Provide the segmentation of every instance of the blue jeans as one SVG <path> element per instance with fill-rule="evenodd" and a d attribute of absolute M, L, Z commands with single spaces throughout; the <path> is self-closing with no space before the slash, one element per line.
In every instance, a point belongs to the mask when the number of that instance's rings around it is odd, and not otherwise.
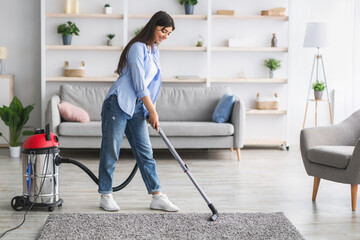
<path fill-rule="evenodd" d="M 137 162 L 140 172 L 149 194 L 162 190 L 160 184 L 156 170 L 156 163 L 153 157 L 153 153 L 149 137 L 147 121 L 144 119 L 143 104 L 141 100 L 137 101 L 134 115 L 131 117 L 120 109 L 118 102 L 117 97 L 115 93 L 103 102 L 101 117 L 102 117 L 102 139 L 100 155 L 99 172 L 99 186 L 98 193 L 103 194 L 112 193 L 113 175 L 114 169 L 119 157 L 120 149 L 125 133 Z"/>

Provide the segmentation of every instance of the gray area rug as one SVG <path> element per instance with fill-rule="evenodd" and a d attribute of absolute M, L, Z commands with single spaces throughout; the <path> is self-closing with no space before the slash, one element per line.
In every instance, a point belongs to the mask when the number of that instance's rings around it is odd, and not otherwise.
<path fill-rule="evenodd" d="M 206 221 L 211 214 L 199 213 L 201 214 L 161 213 L 133 214 L 113 213 L 78 213 L 50 214 L 47 219 L 43 228 L 39 239 L 147 239 L 197 239 L 219 239 L 223 240 L 230 239 L 268 239 L 289 239 L 293 240 L 298 239 L 304 239 L 302 236 L 283 213 L 278 213 L 220 213 L 218 220 L 213 222 Z"/>

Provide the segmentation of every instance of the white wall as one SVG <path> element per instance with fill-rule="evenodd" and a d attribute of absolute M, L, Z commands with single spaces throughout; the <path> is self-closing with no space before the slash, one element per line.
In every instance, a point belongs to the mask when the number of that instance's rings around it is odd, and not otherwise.
<path fill-rule="evenodd" d="M 289 46 L 291 50 L 288 56 L 283 53 L 231 53 L 217 52 L 212 54 L 212 70 L 211 74 L 215 77 L 236 77 L 242 67 L 249 77 L 266 77 L 266 70 L 261 66 L 264 58 L 275 56 L 283 60 L 284 68 L 277 72 L 278 76 L 287 77 L 286 67 L 287 57 L 289 56 L 289 86 L 278 84 L 267 85 L 261 84 L 244 85 L 240 84 L 229 84 L 234 93 L 245 99 L 248 106 L 253 106 L 256 91 L 268 96 L 276 92 L 281 96 L 287 96 L 287 87 L 289 92 L 288 112 L 289 124 L 288 129 L 289 143 L 297 146 L 303 119 L 312 61 L 315 50 L 302 47 L 306 25 L 307 22 L 316 21 L 328 22 L 332 31 L 332 45 L 323 51 L 329 86 L 340 91 L 343 86 L 339 80 L 346 76 L 347 68 L 350 64 L 346 54 L 342 49 L 345 41 L 350 41 L 352 32 L 345 28 L 347 9 L 346 1 L 328 0 L 285 0 L 269 1 L 265 0 L 247 1 L 238 1 L 234 0 L 218 1 L 213 0 L 213 13 L 218 9 L 235 9 L 237 14 L 251 15 L 257 13 L 260 9 L 282 6 L 290 3 L 290 22 L 263 22 L 259 30 L 259 22 L 249 21 L 213 20 L 213 46 L 225 45 L 225 39 L 236 36 L 245 36 L 254 40 L 257 45 L 266 45 L 273 31 L 278 33 L 278 46 L 287 46 L 287 24 L 290 24 L 290 39 Z M 26 104 L 36 103 L 36 107 L 32 114 L 28 125 L 40 127 L 41 116 L 40 111 L 40 0 L 0 0 L 0 46 L 7 46 L 9 53 L 7 64 L 7 72 L 15 75 L 15 93 Z M 161 54 L 162 68 L 165 76 L 171 76 L 187 74 L 192 75 L 206 76 L 206 53 L 175 53 L 165 52 Z M 168 46 L 179 45 L 190 45 L 196 42 L 199 33 L 203 34 L 206 42 L 206 21 L 197 22 L 185 20 L 176 20 L 176 29 L 173 34 L 164 44 Z M 105 59 L 99 61 L 101 53 L 80 53 L 69 57 L 74 62 L 87 58 L 91 75 L 105 75 L 104 71 L 111 73 L 118 62 L 118 53 L 109 53 Z M 149 14 L 161 9 L 170 13 L 183 14 L 183 6 L 178 5 L 176 0 L 171 1 L 157 0 L 150 1 L 140 0 L 136 1 L 132 0 L 129 3 L 129 12 L 138 14 L 142 13 Z M 87 42 L 101 44 L 102 38 L 94 31 L 99 31 L 104 34 L 112 30 L 115 26 L 104 26 L 103 20 L 87 20 L 75 19 L 80 26 L 81 37 L 75 37 L 73 41 L 78 44 Z M 274 124 L 265 127 L 258 118 L 248 117 L 248 134 L 264 134 L 270 136 L 280 133 L 284 134 L 285 118 L 271 116 L 264 119 Z M 49 59 L 53 62 L 48 69 L 60 71 L 64 60 L 56 53 L 50 53 Z M 328 124 L 328 107 L 319 105 L 319 124 Z M 129 25 L 129 39 L 136 27 L 145 24 L 145 20 L 130 20 Z M 206 14 L 207 5 L 205 0 L 200 0 L 194 12 L 198 14 Z M 46 33 L 50 42 L 57 45 L 59 38 L 55 31 Z M 96 8 L 84 6 L 84 1 L 80 0 L 80 11 L 96 12 Z M 63 5 L 65 1 L 51 1 L 56 4 L 49 5 L 55 13 L 58 5 Z M 55 26 L 63 19 L 51 19 L 48 24 Z M 309 123 L 313 124 L 313 112 L 308 111 Z M 122 36 L 118 35 L 115 39 L 116 44 L 122 44 Z M 119 0 L 108 0 L 111 5 L 116 6 Z M 53 84 L 49 91 L 56 91 L 59 85 Z M 119 24 L 115 31 L 122 33 L 122 24 Z M 94 0 L 86 0 L 97 3 L 100 8 L 104 3 Z M 336 107 L 335 114 L 340 121 L 344 114 L 336 114 Z M 139 2 L 146 5 L 140 9 Z M 193 84 L 192 86 L 204 86 L 204 84 Z M 122 10 L 122 4 L 119 4 L 120 14 Z M 169 86 L 180 86 L 173 84 L 165 84 Z M 91 26 L 84 25 L 91 21 Z M 264 126 L 258 130 L 256 126 Z M 116 24 L 112 21 L 109 25 Z"/>
<path fill-rule="evenodd" d="M 27 126 L 40 127 L 40 85 L 41 74 L 40 51 L 40 0 L 0 0 L 0 46 L 6 46 L 8 49 L 8 59 L 6 61 L 7 74 L 15 74 L 15 95 L 18 96 L 24 105 L 36 104 L 35 108 L 32 112 Z"/>

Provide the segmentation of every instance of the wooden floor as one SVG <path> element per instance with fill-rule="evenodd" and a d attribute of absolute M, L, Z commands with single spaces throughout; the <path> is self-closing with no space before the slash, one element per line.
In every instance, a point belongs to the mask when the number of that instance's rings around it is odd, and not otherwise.
<path fill-rule="evenodd" d="M 307 175 L 304 169 L 298 147 L 293 147 L 288 151 L 273 149 L 242 149 L 242 160 L 238 163 L 235 150 L 232 154 L 229 150 L 183 150 L 178 152 L 187 164 L 192 173 L 219 212 L 265 212 L 283 212 L 306 239 L 360 239 L 360 205 L 358 200 L 358 212 L 351 212 L 350 186 L 327 181 L 321 181 L 316 203 L 311 201 L 313 179 Z M 176 205 L 180 208 L 182 213 L 200 212 L 205 213 L 210 212 L 205 202 L 192 184 L 188 177 L 168 152 L 164 150 L 159 150 L 154 153 L 157 164 L 158 173 L 162 184 L 163 190 Z M 63 206 L 55 209 L 54 213 L 81 212 L 103 212 L 99 207 L 99 197 L 96 186 L 87 175 L 75 166 L 63 163 L 60 167 L 60 191 L 61 197 L 64 201 Z M 8 158 L 8 149 L 0 148 L 0 233 L 17 225 L 22 221 L 24 212 L 15 212 L 10 205 L 10 200 L 15 196 L 22 195 L 21 160 Z M 120 213 L 144 213 L 155 212 L 149 209 L 150 198 L 138 173 L 128 187 L 113 195 L 121 208 Z M 27 220 L 21 228 L 7 234 L 3 239 L 36 239 L 49 213 L 46 209 L 33 211 L 27 213 Z M 78 159 L 97 174 L 99 152 L 94 150 L 86 151 L 75 150 L 69 151 L 63 150 L 60 155 Z M 123 151 L 115 175 L 116 186 L 132 169 L 134 162 L 132 155 L 129 151 Z"/>

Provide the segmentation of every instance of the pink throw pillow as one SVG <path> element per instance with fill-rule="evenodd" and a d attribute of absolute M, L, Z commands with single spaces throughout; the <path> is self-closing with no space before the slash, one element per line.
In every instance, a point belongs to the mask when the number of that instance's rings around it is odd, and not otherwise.
<path fill-rule="evenodd" d="M 90 122 L 90 118 L 88 113 L 83 109 L 75 106 L 72 104 L 68 102 L 63 101 L 57 105 L 61 116 L 64 120 L 72 122 L 81 122 L 83 123 Z"/>

